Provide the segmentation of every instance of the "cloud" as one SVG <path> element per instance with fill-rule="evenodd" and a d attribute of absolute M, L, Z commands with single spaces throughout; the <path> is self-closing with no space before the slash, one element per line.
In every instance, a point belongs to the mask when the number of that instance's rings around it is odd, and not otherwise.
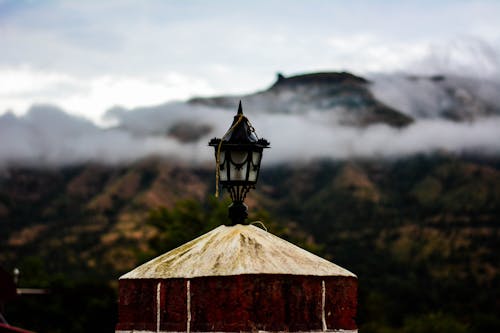
<path fill-rule="evenodd" d="M 0 165 L 57 166 L 94 162 L 109 164 L 124 164 L 153 155 L 195 164 L 213 163 L 213 150 L 206 145 L 211 137 L 222 136 L 229 126 L 234 115 L 232 111 L 194 106 L 184 103 L 167 103 L 160 106 L 130 110 L 117 109 L 110 111 L 108 116 L 113 117 L 118 126 L 110 128 L 102 128 L 85 119 L 68 114 L 54 106 L 40 105 L 32 107 L 26 115 L 18 116 L 10 113 L 0 116 Z M 459 154 L 500 155 L 500 117 L 483 118 L 471 123 L 461 123 L 439 119 L 422 119 L 403 129 L 397 129 L 384 125 L 374 125 L 364 128 L 355 128 L 332 124 L 329 114 L 311 111 L 301 115 L 252 113 L 248 110 L 247 115 L 260 136 L 270 140 L 272 149 L 266 150 L 264 160 L 267 165 L 292 161 L 307 161 L 317 158 L 345 159 L 354 157 L 373 158 L 393 158 L 419 153 L 442 151 Z M 197 142 L 183 143 L 168 135 L 169 129 L 180 122 L 196 125 L 207 125 L 213 130 L 209 133 L 203 133 Z"/>
<path fill-rule="evenodd" d="M 85 119 L 70 115 L 55 107 L 46 105 L 38 105 L 31 108 L 26 115 L 18 116 L 8 113 L 0 117 L 0 166 L 19 165 L 28 165 L 38 167 L 71 165 L 92 162 L 97 162 L 107 164 L 126 163 L 152 155 L 158 155 L 167 157 L 186 158 L 197 155 L 196 151 L 186 145 L 182 145 L 173 139 L 163 136 L 136 137 L 132 133 L 118 129 L 104 129 L 97 126 Z M 191 149 L 188 153 L 185 149 Z"/>
<path fill-rule="evenodd" d="M 449 40 L 434 42 L 429 44 L 425 53 L 408 67 L 408 72 L 421 74 L 428 74 L 432 75 L 437 73 L 442 74 L 478 78 L 498 78 L 500 74 L 500 38 L 491 42 L 487 42 L 486 39 L 469 35 L 455 37 Z"/>
<path fill-rule="evenodd" d="M 379 74 L 370 76 L 372 83 L 370 87 L 371 91 L 378 100 L 414 118 L 439 118 L 444 116 L 464 120 L 495 114 L 499 114 L 500 108 L 500 81 L 497 79 L 457 76 L 455 74 L 431 77 L 423 76 L 412 76 L 407 74 L 385 75 Z"/>
<path fill-rule="evenodd" d="M 374 125 L 364 128 L 357 128 L 341 126 L 333 126 L 316 115 L 309 115 L 305 117 L 284 115 L 265 115 L 252 119 L 255 127 L 271 141 L 272 151 L 268 152 L 266 159 L 276 163 L 295 160 L 304 161 L 323 157 L 337 159 L 346 159 L 355 157 L 366 158 L 397 158 L 419 153 L 432 153 L 438 151 L 445 151 L 456 154 L 471 153 L 482 155 L 496 155 L 500 153 L 500 117 L 486 118 L 473 123 L 460 123 L 438 119 L 428 120 L 419 120 L 407 127 L 402 129 L 393 128 L 386 125 Z"/>

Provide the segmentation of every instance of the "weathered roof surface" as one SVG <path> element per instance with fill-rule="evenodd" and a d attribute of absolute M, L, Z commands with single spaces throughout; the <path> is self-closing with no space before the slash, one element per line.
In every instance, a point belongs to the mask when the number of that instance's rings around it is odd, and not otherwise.
<path fill-rule="evenodd" d="M 313 254 L 253 225 L 222 226 L 211 231 L 140 266 L 124 275 L 119 279 L 174 278 L 189 278 L 207 276 L 223 276 L 247 274 L 281 274 L 323 276 L 355 276 L 354 274 L 343 268 Z"/>

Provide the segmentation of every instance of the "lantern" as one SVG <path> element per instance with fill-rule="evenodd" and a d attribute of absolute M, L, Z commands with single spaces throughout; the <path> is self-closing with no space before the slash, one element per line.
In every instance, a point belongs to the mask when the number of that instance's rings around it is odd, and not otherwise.
<path fill-rule="evenodd" d="M 259 138 L 247 118 L 243 115 L 242 106 L 240 101 L 237 113 L 230 128 L 222 138 L 214 138 L 208 143 L 215 148 L 217 176 L 216 182 L 228 191 L 233 202 L 229 208 L 229 216 L 233 225 L 238 224 L 242 224 L 248 215 L 247 211 L 247 207 L 243 202 L 249 190 L 255 188 L 258 179 L 263 150 L 269 147 L 269 142 L 263 138 Z"/>

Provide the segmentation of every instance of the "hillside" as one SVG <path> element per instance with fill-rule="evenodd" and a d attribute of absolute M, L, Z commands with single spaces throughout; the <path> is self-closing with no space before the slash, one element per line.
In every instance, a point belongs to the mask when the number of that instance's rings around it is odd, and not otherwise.
<path fill-rule="evenodd" d="M 419 156 L 395 161 L 357 161 L 335 162 L 320 160 L 294 168 L 282 165 L 265 169 L 257 191 L 253 192 L 248 201 L 251 211 L 258 212 L 271 231 L 300 244 L 355 272 L 360 277 L 360 306 L 359 323 L 364 331 L 377 332 L 384 327 L 404 327 L 411 319 L 442 314 L 454 323 L 478 332 L 485 325 L 499 325 L 495 313 L 499 311 L 498 296 L 500 291 L 498 258 L 500 231 L 498 220 L 500 213 L 500 169 L 498 161 L 480 161 L 443 155 L 432 157 Z M 148 159 L 126 167 L 115 168 L 92 165 L 53 170 L 15 169 L 3 174 L 0 189 L 1 214 L 0 231 L 7 241 L 1 243 L 0 260 L 7 269 L 19 266 L 23 272 L 41 273 L 32 267 L 39 260 L 44 263 L 43 275 L 50 285 L 51 276 L 63 276 L 73 280 L 110 282 L 144 260 L 214 226 L 218 222 L 197 213 L 198 209 L 216 210 L 220 221 L 226 202 L 216 207 L 206 201 L 213 190 L 213 172 L 210 168 L 192 169 L 161 159 Z M 186 210 L 181 206 L 185 199 L 193 200 Z M 165 213 L 150 215 L 161 207 L 167 207 Z M 26 276 L 25 282 L 33 283 L 38 280 Z M 182 238 L 173 239 L 174 232 Z M 154 215 L 155 223 L 148 222 Z"/>
<path fill-rule="evenodd" d="M 149 210 L 159 207 L 172 207 L 176 201 L 185 198 L 200 200 L 205 197 L 210 178 L 207 171 L 195 171 L 153 159 L 140 162 L 131 167 L 113 168 L 96 165 L 68 168 L 61 170 L 44 170 L 22 169 L 10 170 L 1 178 L 0 197 L 2 210 L 0 226 L 2 234 L 7 236 L 6 242 L 2 242 L 1 261 L 16 265 L 24 256 L 36 255 L 47 260 L 49 271 L 65 271 L 69 268 L 77 276 L 83 272 L 107 276 L 130 269 L 136 262 L 136 255 L 139 251 L 147 249 L 146 243 L 152 232 L 144 222 L 148 215 Z"/>

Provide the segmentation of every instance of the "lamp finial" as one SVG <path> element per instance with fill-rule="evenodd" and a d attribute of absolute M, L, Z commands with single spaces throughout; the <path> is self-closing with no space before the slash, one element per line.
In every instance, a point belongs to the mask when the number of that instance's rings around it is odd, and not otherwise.
<path fill-rule="evenodd" d="M 238 115 L 242 115 L 243 113 L 242 108 L 242 104 L 240 99 L 239 103 L 238 112 L 237 111 Z"/>

